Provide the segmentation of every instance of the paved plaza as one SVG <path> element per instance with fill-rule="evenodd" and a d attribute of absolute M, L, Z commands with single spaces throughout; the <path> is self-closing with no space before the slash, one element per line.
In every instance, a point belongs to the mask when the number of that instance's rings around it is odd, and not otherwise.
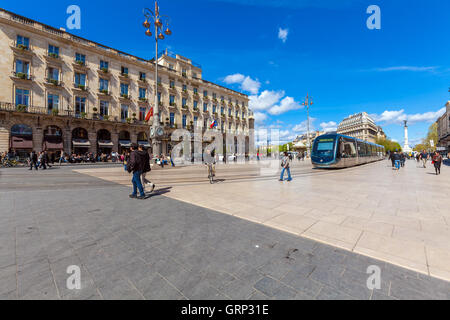
<path fill-rule="evenodd" d="M 335 171 L 314 170 L 305 161 L 294 164 L 294 182 L 277 182 L 276 172 L 256 165 L 229 165 L 217 167 L 218 182 L 213 185 L 207 183 L 205 166 L 153 170 L 149 176 L 157 185 L 157 191 L 145 201 L 128 199 L 130 177 L 120 166 L 66 167 L 36 172 L 20 168 L 0 169 L 0 299 L 374 299 L 450 299 L 450 263 L 450 215 L 449 204 L 450 170 L 444 166 L 441 177 L 433 175 L 431 167 L 427 169 L 419 168 L 414 161 L 408 161 L 406 169 L 395 172 L 386 161 L 359 167 Z M 67 290 L 67 266 L 81 266 L 81 290 Z M 378 266 L 381 270 L 381 288 L 372 290 L 367 288 L 368 266 Z"/>

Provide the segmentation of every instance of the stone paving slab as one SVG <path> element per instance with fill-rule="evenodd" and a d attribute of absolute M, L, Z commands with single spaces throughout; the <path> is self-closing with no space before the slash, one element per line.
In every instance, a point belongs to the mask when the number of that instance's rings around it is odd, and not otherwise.
<path fill-rule="evenodd" d="M 166 196 L 182 201 L 204 207 L 327 244 L 395 264 L 422 273 L 450 281 L 450 194 L 450 171 L 447 163 L 443 166 L 441 176 L 435 176 L 433 167 L 424 168 L 414 160 L 410 160 L 400 171 L 392 170 L 390 162 L 386 161 L 348 169 L 331 171 L 311 170 L 310 164 L 303 162 L 294 164 L 294 181 L 279 183 L 274 174 L 271 179 L 264 175 L 257 178 L 239 181 L 227 175 L 229 168 L 221 170 L 219 166 L 217 177 L 226 180 L 213 185 L 199 183 L 191 185 L 178 185 L 175 180 L 164 181 L 160 173 L 153 175 L 158 183 L 173 183 L 174 187 Z M 108 180 L 116 180 L 119 172 L 98 173 L 79 171 Z M 245 176 L 245 167 L 240 167 L 235 169 Z M 254 172 L 256 168 L 249 166 L 249 171 Z M 120 182 L 129 185 L 127 181 Z"/>
<path fill-rule="evenodd" d="M 19 171 L 6 179 L 12 182 L 27 178 L 37 187 L 33 190 L 0 189 L 0 219 L 10 221 L 2 226 L 8 242 L 0 242 L 0 252 L 5 261 L 0 267 L 0 299 L 374 299 L 450 299 L 450 283 L 364 256 L 249 221 L 159 195 L 144 201 L 128 199 L 129 188 L 85 176 L 84 188 L 78 184 L 60 189 L 60 182 L 80 181 L 81 175 L 68 171 L 46 172 L 46 179 L 40 180 L 40 174 L 32 176 L 24 175 Z M 66 270 L 69 265 L 80 265 L 82 290 L 67 290 L 65 283 L 68 276 Z M 381 270 L 381 290 L 368 290 L 367 285 L 367 266 L 378 265 Z M 54 182 L 53 191 L 48 192 Z"/>

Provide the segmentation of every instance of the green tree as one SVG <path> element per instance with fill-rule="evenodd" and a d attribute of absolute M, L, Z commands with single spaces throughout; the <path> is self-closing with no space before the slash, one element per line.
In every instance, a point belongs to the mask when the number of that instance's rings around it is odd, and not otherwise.
<path fill-rule="evenodd" d="M 430 151 L 435 151 L 438 142 L 438 138 L 437 123 L 433 123 L 429 128 L 426 138 L 423 139 L 422 142 L 414 147 L 414 151 L 421 151 L 425 150 Z M 433 146 L 431 145 L 431 141 L 433 141 Z"/>
<path fill-rule="evenodd" d="M 384 146 L 386 152 L 392 152 L 396 151 L 396 150 L 401 152 L 402 150 L 402 148 L 398 142 L 393 141 L 389 139 L 377 139 L 376 144 Z"/>

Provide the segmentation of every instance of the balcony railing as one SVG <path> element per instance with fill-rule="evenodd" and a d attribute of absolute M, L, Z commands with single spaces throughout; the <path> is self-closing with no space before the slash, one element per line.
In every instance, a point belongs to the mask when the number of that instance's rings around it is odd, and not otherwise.
<path fill-rule="evenodd" d="M 122 122 L 120 117 L 114 116 L 102 116 L 97 113 L 93 113 L 77 112 L 73 110 L 67 110 L 49 111 L 49 108 L 44 107 L 21 105 L 20 104 L 16 105 L 12 103 L 4 102 L 0 102 L 0 111 L 17 112 L 27 114 L 50 115 L 62 117 L 66 117 L 79 119 L 94 120 L 98 120 L 114 122 Z M 136 120 L 130 122 L 131 124 L 146 125 L 145 121 Z"/>
<path fill-rule="evenodd" d="M 13 76 L 20 79 L 27 80 L 32 80 L 32 76 L 26 73 L 22 72 L 14 72 L 13 70 Z"/>

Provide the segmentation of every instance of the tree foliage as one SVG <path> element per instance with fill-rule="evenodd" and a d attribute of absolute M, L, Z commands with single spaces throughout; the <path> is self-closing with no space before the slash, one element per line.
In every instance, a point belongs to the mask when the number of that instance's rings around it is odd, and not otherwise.
<path fill-rule="evenodd" d="M 385 139 L 379 138 L 378 140 L 377 138 L 376 144 L 381 145 L 385 147 L 385 151 L 388 152 L 388 151 L 391 152 L 397 151 L 401 152 L 402 150 L 402 148 L 398 142 L 393 141 L 389 139 Z"/>
<path fill-rule="evenodd" d="M 419 152 L 424 150 L 431 151 L 435 151 L 438 142 L 438 138 L 437 123 L 433 123 L 429 128 L 427 135 L 422 141 L 422 143 L 418 144 L 414 147 L 414 151 L 419 151 Z M 433 146 L 431 145 L 431 141 L 433 141 Z"/>

